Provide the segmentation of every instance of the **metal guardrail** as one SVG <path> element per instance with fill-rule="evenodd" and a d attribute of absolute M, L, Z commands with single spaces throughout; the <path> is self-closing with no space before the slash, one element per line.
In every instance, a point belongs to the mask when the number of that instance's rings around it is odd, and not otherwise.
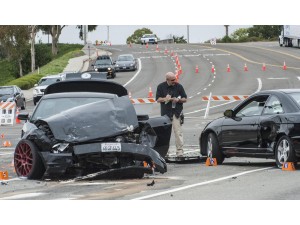
<path fill-rule="evenodd" d="M 168 39 L 158 40 L 157 42 L 161 44 L 170 44 L 174 43 L 174 39 L 172 38 Z"/>

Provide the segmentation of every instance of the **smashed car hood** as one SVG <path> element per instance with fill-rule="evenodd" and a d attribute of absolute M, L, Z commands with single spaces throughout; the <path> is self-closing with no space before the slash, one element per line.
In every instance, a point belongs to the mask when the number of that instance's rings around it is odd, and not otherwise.
<path fill-rule="evenodd" d="M 49 126 L 56 140 L 59 140 L 73 143 L 84 142 L 96 139 L 109 137 L 119 135 L 128 132 L 128 129 L 134 129 L 138 127 L 138 122 L 135 110 L 128 97 L 124 96 L 119 98 L 105 99 L 98 102 L 87 104 L 64 111 L 56 115 L 39 120 L 46 122 Z"/>

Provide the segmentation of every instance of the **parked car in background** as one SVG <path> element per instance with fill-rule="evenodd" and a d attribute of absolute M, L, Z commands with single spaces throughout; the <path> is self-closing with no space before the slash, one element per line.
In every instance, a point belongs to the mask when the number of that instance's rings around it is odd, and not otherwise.
<path fill-rule="evenodd" d="M 26 109 L 26 100 L 24 95 L 22 91 L 19 87 L 15 85 L 10 85 L 12 86 L 0 86 L 0 102 L 15 102 L 17 107 L 22 109 L 22 110 Z"/>
<path fill-rule="evenodd" d="M 116 77 L 116 73 L 114 64 L 110 56 L 108 55 L 100 55 L 102 56 L 98 56 L 96 60 L 92 65 L 95 71 L 99 72 L 104 73 L 107 75 L 107 78 L 114 78 Z"/>
<path fill-rule="evenodd" d="M 131 54 L 121 54 L 123 55 L 119 55 L 115 63 L 115 67 L 116 71 L 126 71 L 130 70 L 135 71 L 137 68 L 137 62 L 133 55 Z"/>
<path fill-rule="evenodd" d="M 153 44 L 157 44 L 158 42 L 158 40 L 155 34 L 144 34 L 141 38 L 140 40 L 142 45 L 145 44 L 149 43 L 150 45 L 150 43 Z"/>
<path fill-rule="evenodd" d="M 285 90 L 278 90 L 262 91 L 254 94 L 242 102 L 233 109 L 224 111 L 224 117 L 219 118 L 208 123 L 202 132 L 200 138 L 200 144 L 201 154 L 209 157 L 216 158 L 218 164 L 222 164 L 225 158 L 234 156 L 239 157 L 274 158 L 278 167 L 281 168 L 284 162 L 295 162 L 299 161 L 300 153 L 300 89 L 287 89 Z"/>
<path fill-rule="evenodd" d="M 82 80 L 68 80 L 55 83 L 46 88 L 45 93 L 31 115 L 24 113 L 18 114 L 18 118 L 27 122 L 23 126 L 21 139 L 15 148 L 14 157 L 14 164 L 17 175 L 31 179 L 40 179 L 44 176 L 51 177 L 66 175 L 80 176 L 90 174 L 106 175 L 115 178 L 141 178 L 145 173 L 152 174 L 154 170 L 164 174 L 168 170 L 164 158 L 169 148 L 172 125 L 170 119 L 165 116 L 160 116 L 151 118 L 147 115 L 137 115 L 134 107 L 130 100 L 126 88 L 119 84 L 111 81 L 96 79 L 84 79 Z"/>
<path fill-rule="evenodd" d="M 52 75 L 46 76 L 41 78 L 38 83 L 34 85 L 33 94 L 33 102 L 35 106 L 36 104 L 44 94 L 44 90 L 51 84 L 58 82 L 62 80 L 62 75 L 64 74 L 55 74 L 57 75 Z"/>

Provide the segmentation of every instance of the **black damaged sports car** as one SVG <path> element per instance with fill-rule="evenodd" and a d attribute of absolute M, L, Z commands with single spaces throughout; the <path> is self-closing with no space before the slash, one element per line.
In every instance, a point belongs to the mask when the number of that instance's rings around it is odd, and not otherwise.
<path fill-rule="evenodd" d="M 147 115 L 137 115 L 124 87 L 117 83 L 104 80 L 71 80 L 56 83 L 48 86 L 43 97 L 39 102 L 31 116 L 27 114 L 18 114 L 19 119 L 26 120 L 22 132 L 22 138 L 17 145 L 14 154 L 14 164 L 17 175 L 33 179 L 40 179 L 44 176 L 56 177 L 63 174 L 81 176 L 92 173 L 112 174 L 120 178 L 141 178 L 146 173 L 153 173 L 153 170 L 165 173 L 167 168 L 164 158 L 168 150 L 171 133 L 171 121 L 166 117 L 155 117 L 151 118 Z"/>
<path fill-rule="evenodd" d="M 199 138 L 200 144 L 201 154 L 209 157 L 216 158 L 218 164 L 223 164 L 224 158 L 233 156 L 242 157 L 271 158 L 275 158 L 277 166 L 281 169 L 284 162 L 295 162 L 299 161 L 300 153 L 300 89 L 287 89 L 285 90 L 278 90 L 262 91 L 254 94 L 239 104 L 232 110 L 225 110 L 224 117 L 214 120 L 206 125 Z"/>

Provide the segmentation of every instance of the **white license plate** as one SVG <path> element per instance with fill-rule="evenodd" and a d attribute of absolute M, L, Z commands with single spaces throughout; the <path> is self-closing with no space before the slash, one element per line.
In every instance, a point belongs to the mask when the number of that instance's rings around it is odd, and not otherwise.
<path fill-rule="evenodd" d="M 126 69 L 126 67 L 123 67 L 123 69 Z"/>
<path fill-rule="evenodd" d="M 120 152 L 121 150 L 121 143 L 101 143 L 101 151 L 104 152 L 113 152 L 115 151 Z"/>

